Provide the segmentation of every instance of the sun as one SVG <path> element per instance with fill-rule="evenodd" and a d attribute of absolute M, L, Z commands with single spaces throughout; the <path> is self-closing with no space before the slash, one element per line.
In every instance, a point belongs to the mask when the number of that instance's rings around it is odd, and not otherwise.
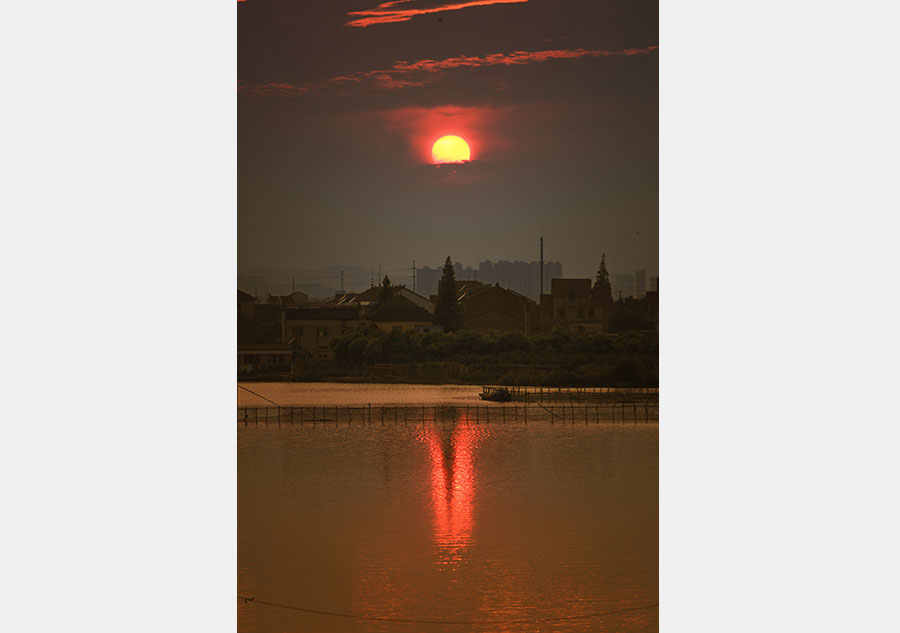
<path fill-rule="evenodd" d="M 461 163 L 469 160 L 471 155 L 469 146 L 463 138 L 453 135 L 448 135 L 440 138 L 435 142 L 432 148 L 432 157 L 435 163 Z"/>

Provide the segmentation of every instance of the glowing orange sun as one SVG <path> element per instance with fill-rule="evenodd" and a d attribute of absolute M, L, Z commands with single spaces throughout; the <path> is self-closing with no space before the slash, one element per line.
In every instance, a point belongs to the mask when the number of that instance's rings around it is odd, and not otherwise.
<path fill-rule="evenodd" d="M 435 163 L 460 163 L 470 160 L 470 149 L 466 141 L 458 136 L 452 135 L 448 135 L 440 138 L 435 142 L 432 148 L 432 157 Z"/>

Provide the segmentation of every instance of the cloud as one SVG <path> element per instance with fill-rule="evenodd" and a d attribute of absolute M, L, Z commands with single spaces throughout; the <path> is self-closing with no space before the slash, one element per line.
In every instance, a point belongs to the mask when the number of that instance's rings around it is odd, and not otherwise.
<path fill-rule="evenodd" d="M 657 50 L 658 45 L 644 48 L 634 48 L 617 51 L 578 49 L 557 49 L 533 51 L 515 51 L 508 53 L 495 53 L 484 56 L 458 56 L 437 60 L 425 59 L 412 62 L 397 61 L 390 68 L 365 71 L 334 77 L 317 84 L 294 85 L 283 83 L 271 83 L 246 86 L 239 82 L 238 91 L 246 94 L 269 95 L 301 95 L 315 90 L 346 85 L 367 84 L 379 89 L 394 90 L 427 85 L 440 79 L 443 74 L 454 69 L 499 66 L 516 66 L 553 61 L 578 59 L 648 55 Z M 399 3 L 412 0 L 394 0 Z"/>
<path fill-rule="evenodd" d="M 453 2 L 436 6 L 421 8 L 396 8 L 418 0 L 393 0 L 379 5 L 373 9 L 348 12 L 348 16 L 362 16 L 347 23 L 346 26 L 365 27 L 377 24 L 393 23 L 409 21 L 416 16 L 464 9 L 473 7 L 503 4 L 525 3 L 529 0 L 470 0 L 459 2 Z"/>
<path fill-rule="evenodd" d="M 312 84 L 306 84 L 296 85 L 288 83 L 274 82 L 259 84 L 248 85 L 239 80 L 238 83 L 238 92 L 242 94 L 251 95 L 280 96 L 297 96 L 302 95 L 317 88 Z"/>

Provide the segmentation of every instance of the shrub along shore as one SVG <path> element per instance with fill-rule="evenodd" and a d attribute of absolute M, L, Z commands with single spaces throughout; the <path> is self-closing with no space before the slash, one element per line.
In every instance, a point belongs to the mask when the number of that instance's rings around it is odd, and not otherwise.
<path fill-rule="evenodd" d="M 295 372 L 288 375 L 257 375 L 247 380 L 375 382 L 532 385 L 537 386 L 658 387 L 658 333 L 654 331 L 636 331 L 617 334 L 579 333 L 560 330 L 529 336 L 515 332 L 496 332 L 484 333 L 463 330 L 449 333 L 425 332 L 385 332 L 375 327 L 362 327 L 346 334 L 332 343 L 334 360 L 329 362 L 308 360 L 295 363 Z"/>

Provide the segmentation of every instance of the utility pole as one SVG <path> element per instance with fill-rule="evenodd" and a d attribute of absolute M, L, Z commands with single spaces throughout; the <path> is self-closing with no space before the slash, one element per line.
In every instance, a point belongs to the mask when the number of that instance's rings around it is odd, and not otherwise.
<path fill-rule="evenodd" d="M 417 292 L 416 281 L 416 260 L 412 260 L 413 266 L 413 292 Z"/>
<path fill-rule="evenodd" d="M 340 274 L 340 282 L 341 294 L 343 295 L 345 291 L 344 290 L 344 271 L 345 270 L 341 269 Z"/>
<path fill-rule="evenodd" d="M 370 287 L 374 287 L 374 266 L 372 266 L 371 270 L 370 283 Z"/>
<path fill-rule="evenodd" d="M 292 275 L 292 293 L 296 292 L 295 291 L 295 279 Z"/>
<path fill-rule="evenodd" d="M 543 288 L 543 284 L 544 280 L 543 275 L 544 260 L 543 251 L 543 236 L 541 233 L 540 242 L 540 295 L 544 294 Z"/>

